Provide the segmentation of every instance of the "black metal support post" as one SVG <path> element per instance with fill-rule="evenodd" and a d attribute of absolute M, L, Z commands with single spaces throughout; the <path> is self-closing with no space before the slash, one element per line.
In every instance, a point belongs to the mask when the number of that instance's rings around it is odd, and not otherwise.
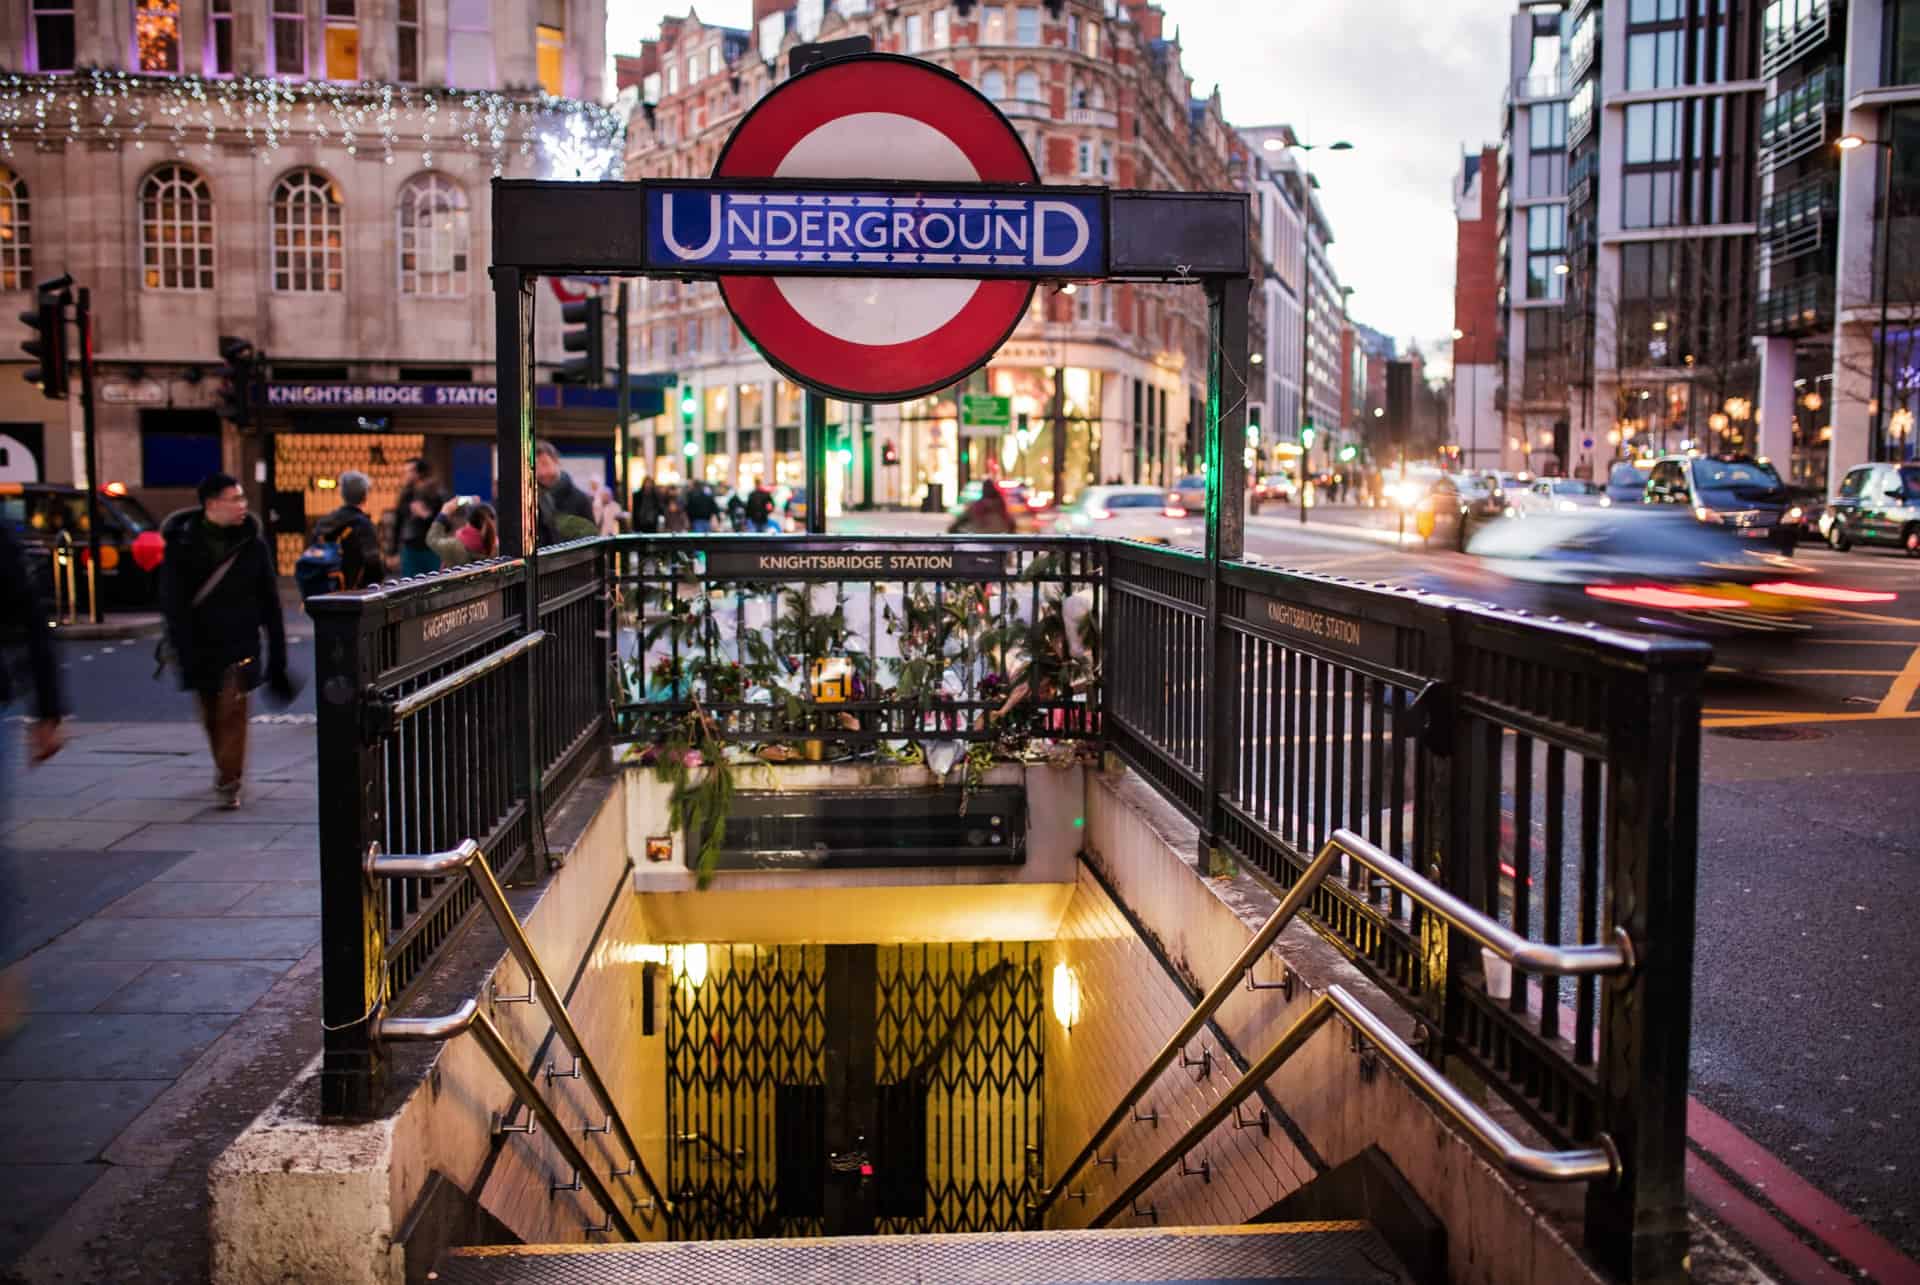
<path fill-rule="evenodd" d="M 826 528 L 826 419 L 825 396 L 808 388 L 804 395 L 803 442 L 806 471 L 806 530 L 809 535 L 825 534 Z"/>
<path fill-rule="evenodd" d="M 532 276 L 515 267 L 492 268 L 496 307 L 496 462 L 498 482 L 497 508 L 500 554 L 510 557 L 523 556 L 537 544 L 537 497 L 532 467 L 533 439 Z"/>
<path fill-rule="evenodd" d="M 319 811 L 319 870 L 323 948 L 322 994 L 323 1056 L 320 1085 L 323 1118 L 372 1119 L 384 1091 L 387 1069 L 374 1035 L 385 994 L 383 895 L 363 868 L 368 848 L 384 831 L 384 757 L 369 750 L 364 736 L 362 694 L 370 688 L 378 670 L 377 636 L 355 601 L 321 599 L 309 609 L 315 623 L 319 795 L 329 803 Z"/>
<path fill-rule="evenodd" d="M 93 342 L 89 288 L 83 287 L 77 291 L 76 317 L 79 346 L 83 435 L 87 479 L 89 620 L 98 624 L 102 615 L 99 600 L 101 586 L 99 488 L 94 376 Z"/>
<path fill-rule="evenodd" d="M 1049 428 L 1052 460 L 1051 481 L 1055 511 L 1064 503 L 1065 465 L 1067 438 L 1064 409 L 1064 389 L 1066 353 L 1064 342 L 1061 347 L 1060 363 L 1055 367 L 1051 402 L 1049 411 L 1050 423 Z"/>
<path fill-rule="evenodd" d="M 1240 668 L 1222 654 L 1227 641 L 1222 624 L 1221 562 L 1239 560 L 1244 550 L 1245 438 L 1247 419 L 1246 383 L 1249 357 L 1249 313 L 1251 282 L 1248 278 L 1216 278 L 1208 281 L 1209 323 L 1208 396 L 1206 408 L 1205 468 L 1207 479 L 1206 549 L 1208 564 L 1203 670 L 1205 687 L 1202 769 L 1206 817 L 1199 839 L 1201 868 L 1213 872 L 1220 829 L 1223 785 L 1231 776 L 1238 743 L 1233 722 L 1239 696 Z"/>
<path fill-rule="evenodd" d="M 1702 671 L 1698 665 L 1655 666 L 1635 674 L 1636 687 L 1611 710 L 1609 783 L 1617 804 L 1609 809 L 1606 850 L 1609 854 L 1605 930 L 1624 928 L 1631 937 L 1638 972 L 1602 990 L 1597 1129 L 1611 1139 L 1622 1161 L 1623 1177 L 1617 1185 L 1591 1184 L 1586 1204 L 1586 1243 L 1616 1277 L 1633 1281 L 1681 1282 L 1688 1278 L 1682 1265 L 1689 1240 L 1685 1171 L 1696 884 Z"/>
<path fill-rule="evenodd" d="M 629 360 L 629 282 L 623 278 L 614 282 L 618 293 L 616 308 L 616 327 L 618 347 L 616 366 L 617 377 L 615 447 L 616 497 L 622 509 L 630 503 L 628 467 L 631 399 Z"/>

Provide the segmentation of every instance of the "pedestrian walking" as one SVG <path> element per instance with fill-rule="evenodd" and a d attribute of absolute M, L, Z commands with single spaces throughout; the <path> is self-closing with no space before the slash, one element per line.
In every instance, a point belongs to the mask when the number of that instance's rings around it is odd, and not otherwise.
<path fill-rule="evenodd" d="M 744 505 L 744 511 L 747 529 L 756 532 L 778 532 L 779 528 L 773 520 L 774 498 L 764 485 L 764 479 L 756 479 Z"/>
<path fill-rule="evenodd" d="M 250 690 L 264 682 L 279 704 L 290 703 L 296 689 L 287 664 L 286 640 L 275 569 L 258 521 L 247 510 L 246 494 L 233 476 L 216 472 L 198 486 L 199 508 L 176 511 L 161 524 L 165 546 L 161 590 L 167 637 L 183 689 L 194 693 L 216 769 L 216 792 L 224 810 L 240 807 L 244 770 Z M 266 637 L 266 658 L 262 666 L 261 635 Z"/>
<path fill-rule="evenodd" d="M 980 497 L 965 509 L 949 528 L 951 533 L 996 534 L 1010 534 L 1016 532 L 1016 525 L 1004 495 L 997 483 L 990 478 L 983 481 Z"/>
<path fill-rule="evenodd" d="M 407 577 L 429 573 L 440 568 L 441 561 L 428 542 L 428 533 L 447 497 L 441 492 L 434 478 L 432 465 L 422 457 L 408 461 L 398 504 L 397 517 L 400 574 Z"/>
<path fill-rule="evenodd" d="M 677 487 L 666 487 L 663 494 L 663 529 L 668 533 L 686 533 L 689 529 L 689 518 Z"/>
<path fill-rule="evenodd" d="M 654 478 L 650 476 L 645 478 L 633 497 L 632 506 L 633 529 L 640 533 L 653 533 L 659 530 L 663 509 L 660 489 Z"/>
<path fill-rule="evenodd" d="M 61 746 L 60 724 L 63 714 L 59 671 L 47 625 L 47 615 L 32 586 L 20 545 L 8 524 L 0 523 L 0 622 L 19 626 L 27 662 L 25 671 L 30 680 L 31 716 L 26 732 L 30 763 L 36 765 L 55 755 Z M 10 727 L 0 727 L 0 960 L 21 955 L 15 927 L 22 901 L 5 836 L 11 824 L 13 746 Z M 20 1023 L 22 982 L 16 969 L 0 971 L 0 1047 Z M 15 673 L 9 657 L 0 657 L 0 712 L 5 712 L 13 702 Z"/>
<path fill-rule="evenodd" d="M 378 533 L 364 507 L 372 484 L 366 475 L 354 470 L 341 473 L 335 486 L 342 505 L 316 523 L 313 536 L 295 567 L 295 579 L 303 598 L 322 593 L 362 588 L 384 579 L 386 569 Z"/>
<path fill-rule="evenodd" d="M 691 484 L 685 505 L 687 517 L 692 531 L 696 533 L 707 533 L 712 531 L 714 522 L 719 512 L 719 507 L 710 490 L 704 482 L 695 481 Z"/>

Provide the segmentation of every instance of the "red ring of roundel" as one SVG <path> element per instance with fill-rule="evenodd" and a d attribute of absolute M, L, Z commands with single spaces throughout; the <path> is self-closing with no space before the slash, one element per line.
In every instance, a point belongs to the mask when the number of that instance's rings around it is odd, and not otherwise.
<path fill-rule="evenodd" d="M 797 77 L 767 95 L 734 130 L 716 163 L 714 178 L 769 178 L 792 147 L 818 127 L 841 116 L 870 111 L 905 115 L 938 129 L 966 154 L 983 182 L 1036 183 L 1039 177 L 1023 143 L 994 106 L 964 81 L 928 63 L 886 55 L 872 55 L 832 62 Z M 984 281 L 957 315 L 932 333 L 901 344 L 880 346 L 851 343 L 818 329 L 790 305 L 772 277 L 732 276 L 719 280 L 723 297 L 741 328 L 769 362 L 804 385 L 861 400 L 909 399 L 948 386 L 984 363 L 1010 335 L 1029 305 L 1035 284 L 1024 281 Z M 836 372 L 833 379 L 820 378 L 820 371 Z"/>

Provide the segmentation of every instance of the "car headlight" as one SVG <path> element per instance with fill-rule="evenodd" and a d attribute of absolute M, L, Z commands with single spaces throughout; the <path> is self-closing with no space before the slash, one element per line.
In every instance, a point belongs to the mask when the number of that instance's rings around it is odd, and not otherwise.
<path fill-rule="evenodd" d="M 1696 505 L 1693 510 L 1695 516 L 1700 522 L 1712 524 L 1724 524 L 1726 519 L 1723 515 L 1704 506 Z"/>
<path fill-rule="evenodd" d="M 1799 506 L 1793 506 L 1786 511 L 1782 519 L 1782 523 L 1798 523 L 1804 519 L 1804 509 Z"/>

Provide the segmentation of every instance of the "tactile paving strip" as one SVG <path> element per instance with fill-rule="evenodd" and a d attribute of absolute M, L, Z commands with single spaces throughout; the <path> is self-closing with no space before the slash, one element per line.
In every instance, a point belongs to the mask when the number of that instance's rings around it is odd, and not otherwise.
<path fill-rule="evenodd" d="M 776 1282 L 780 1285 L 844 1285 L 849 1282 L 922 1283 L 929 1285 L 1115 1285 L 1151 1282 L 1401 1282 L 1407 1279 L 1383 1241 L 1365 1223 L 1331 1222 L 1236 1228 L 1149 1229 L 689 1242 L 595 1246 L 497 1246 L 453 1250 L 443 1257 L 432 1278 L 441 1285 L 631 1285 L 638 1282 L 669 1282 L 673 1285 L 739 1285 L 743 1282 Z"/>

